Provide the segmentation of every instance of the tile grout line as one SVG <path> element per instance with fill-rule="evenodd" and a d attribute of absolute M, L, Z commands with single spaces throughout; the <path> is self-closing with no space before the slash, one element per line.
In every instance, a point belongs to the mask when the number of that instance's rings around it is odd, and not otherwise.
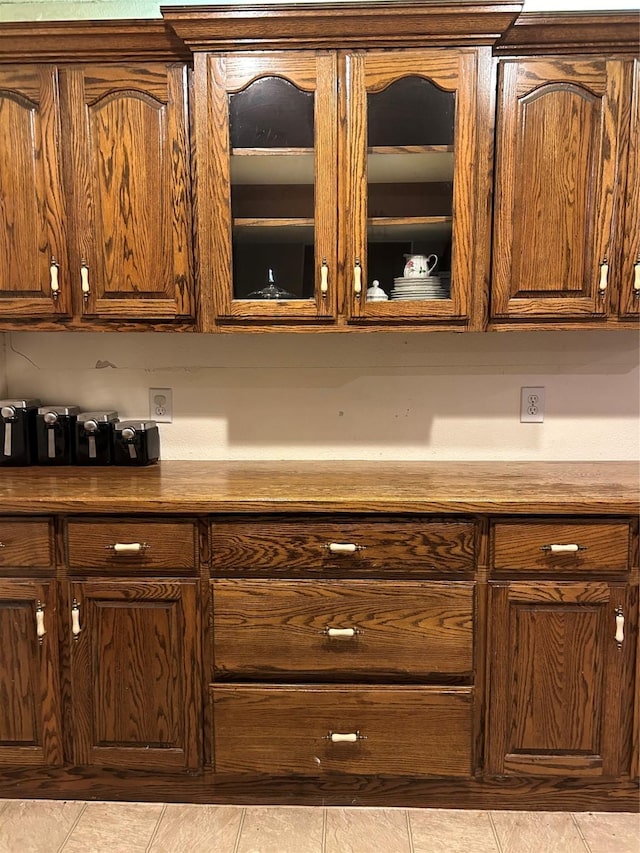
<path fill-rule="evenodd" d="M 411 822 L 410 817 L 410 813 L 408 809 L 405 810 L 405 815 L 407 827 L 407 831 L 409 840 L 410 853 L 415 853 L 414 842 L 413 842 Z"/>
<path fill-rule="evenodd" d="M 485 813 L 488 815 L 489 821 L 494 837 L 497 847 L 498 853 L 504 853 L 497 829 L 495 825 L 491 811 L 490 810 Z"/>
<path fill-rule="evenodd" d="M 573 822 L 576 827 L 582 841 L 585 847 L 585 850 L 591 853 L 591 848 L 583 833 L 575 814 L 571 811 L 571 817 Z"/>
<path fill-rule="evenodd" d="M 88 803 L 84 802 L 83 806 L 80 811 L 78 815 L 66 835 L 62 843 L 58 849 L 58 853 L 62 853 L 68 841 L 75 830 L 81 818 L 86 810 Z"/>
<path fill-rule="evenodd" d="M 243 807 L 240 820 L 235 841 L 233 848 L 233 853 L 237 853 L 239 847 L 240 841 L 245 819 L 246 812 L 246 808 Z"/>
<path fill-rule="evenodd" d="M 145 849 L 145 853 L 148 853 L 150 850 L 159 830 L 160 824 L 165 814 L 167 808 L 167 804 L 165 803 L 162 808 L 162 810 L 157 820 L 147 845 Z"/>

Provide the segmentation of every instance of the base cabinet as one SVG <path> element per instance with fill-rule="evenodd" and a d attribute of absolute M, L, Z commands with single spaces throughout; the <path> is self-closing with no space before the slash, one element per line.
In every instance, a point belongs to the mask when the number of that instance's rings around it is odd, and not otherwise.
<path fill-rule="evenodd" d="M 490 585 L 490 638 L 489 642 L 490 696 L 486 771 L 495 775 L 615 776 L 628 773 L 632 671 L 634 650 L 629 588 L 625 585 L 600 582 L 504 582 Z"/>
<path fill-rule="evenodd" d="M 43 766 L 58 766 L 63 764 L 61 725 L 57 627 L 57 598 L 55 581 L 0 580 L 0 765 Z"/>
<path fill-rule="evenodd" d="M 195 769 L 200 764 L 199 737 L 200 717 L 196 645 L 199 641 L 195 581 L 85 581 L 71 584 L 72 639 L 71 670 L 74 762 L 80 765 L 166 770 Z"/>

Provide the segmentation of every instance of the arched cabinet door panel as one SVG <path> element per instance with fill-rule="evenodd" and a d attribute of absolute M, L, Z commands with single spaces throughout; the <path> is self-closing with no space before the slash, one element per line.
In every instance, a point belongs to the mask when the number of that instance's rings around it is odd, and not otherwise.
<path fill-rule="evenodd" d="M 497 318 L 546 319 L 590 319 L 607 316 L 617 265 L 615 207 L 619 191 L 621 99 L 625 76 L 623 61 L 587 60 L 502 61 L 499 78 L 492 289 L 492 317 Z"/>
<path fill-rule="evenodd" d="M 0 68 L 0 318 L 52 318 L 68 316 L 71 310 L 71 284 L 67 256 L 66 222 L 62 178 L 60 111 L 57 68 L 47 65 L 7 66 Z"/>

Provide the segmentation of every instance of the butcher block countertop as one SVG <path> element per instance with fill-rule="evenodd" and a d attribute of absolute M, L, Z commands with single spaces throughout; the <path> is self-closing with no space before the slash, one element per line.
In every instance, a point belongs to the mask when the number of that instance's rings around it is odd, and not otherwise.
<path fill-rule="evenodd" d="M 5 514 L 54 512 L 145 513 L 268 513 L 287 512 L 517 513 L 608 515 L 637 514 L 640 510 L 640 464 L 631 462 L 388 462 L 335 461 L 271 462 L 164 461 L 146 468 L 108 468 L 62 467 L 0 468 L 0 512 Z"/>

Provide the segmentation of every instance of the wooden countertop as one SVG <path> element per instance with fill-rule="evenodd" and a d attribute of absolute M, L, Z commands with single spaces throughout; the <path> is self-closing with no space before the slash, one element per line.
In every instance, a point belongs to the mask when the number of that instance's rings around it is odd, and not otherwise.
<path fill-rule="evenodd" d="M 470 462 L 266 462 L 166 461 L 146 468 L 104 468 L 62 467 L 0 468 L 0 510 L 3 514 L 57 512 L 144 513 L 293 512 L 528 513 L 563 514 L 637 514 L 640 510 L 640 463 L 628 462 Z"/>

